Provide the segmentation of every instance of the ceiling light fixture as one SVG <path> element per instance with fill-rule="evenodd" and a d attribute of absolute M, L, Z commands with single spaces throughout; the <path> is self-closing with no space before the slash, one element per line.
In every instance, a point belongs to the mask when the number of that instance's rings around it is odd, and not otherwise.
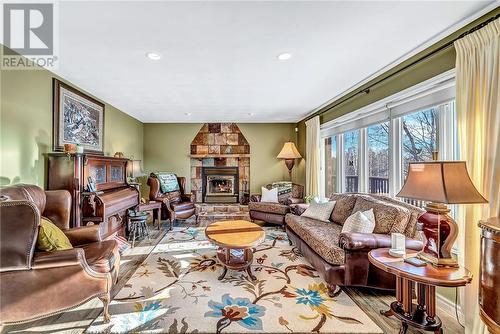
<path fill-rule="evenodd" d="M 277 56 L 278 59 L 283 61 L 286 60 L 288 60 L 293 56 L 289 53 L 285 53 L 287 52 L 283 53 L 282 53 Z"/>
<path fill-rule="evenodd" d="M 158 53 L 154 52 L 150 52 L 146 53 L 146 55 L 149 59 L 154 60 L 160 60 L 162 57 L 162 55 Z"/>
<path fill-rule="evenodd" d="M 189 116 L 193 114 L 189 112 L 185 112 L 187 113 L 184 113 L 184 115 Z"/>
<path fill-rule="evenodd" d="M 256 114 L 252 113 L 248 113 L 248 116 L 254 116 Z"/>

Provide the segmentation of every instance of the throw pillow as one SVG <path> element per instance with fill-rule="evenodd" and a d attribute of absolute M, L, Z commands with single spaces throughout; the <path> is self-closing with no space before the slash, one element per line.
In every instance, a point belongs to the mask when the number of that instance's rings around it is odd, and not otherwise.
<path fill-rule="evenodd" d="M 261 194 L 262 194 L 261 198 L 261 202 L 265 202 L 278 203 L 278 188 L 266 189 L 268 188 L 262 187 L 261 188 Z"/>
<path fill-rule="evenodd" d="M 42 217 L 40 221 L 38 232 L 37 245 L 37 249 L 43 251 L 52 251 L 72 249 L 73 247 L 70 242 L 66 235 L 54 224 L 49 220 L 43 217 Z"/>
<path fill-rule="evenodd" d="M 156 173 L 156 175 L 159 181 L 160 185 L 160 189 L 162 193 L 166 193 L 176 191 L 180 189 L 177 178 L 176 174 L 172 173 Z"/>
<path fill-rule="evenodd" d="M 347 218 L 344 224 L 342 229 L 342 233 L 346 232 L 363 233 L 372 233 L 375 228 L 375 218 L 374 213 L 372 208 L 368 210 L 363 212 L 359 211 L 356 212 Z"/>
<path fill-rule="evenodd" d="M 323 203 L 319 203 L 311 202 L 309 206 L 304 212 L 301 216 L 310 218 L 318 220 L 325 222 L 329 222 L 329 218 L 334 208 L 336 202 L 334 201 L 328 201 L 330 202 Z"/>

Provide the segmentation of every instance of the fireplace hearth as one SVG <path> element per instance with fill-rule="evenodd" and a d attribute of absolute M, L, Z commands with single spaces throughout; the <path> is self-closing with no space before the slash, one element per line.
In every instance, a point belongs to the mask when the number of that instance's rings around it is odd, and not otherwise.
<path fill-rule="evenodd" d="M 238 203 L 239 199 L 239 191 L 238 187 L 239 183 L 238 176 L 238 167 L 202 167 L 202 197 L 204 203 Z"/>

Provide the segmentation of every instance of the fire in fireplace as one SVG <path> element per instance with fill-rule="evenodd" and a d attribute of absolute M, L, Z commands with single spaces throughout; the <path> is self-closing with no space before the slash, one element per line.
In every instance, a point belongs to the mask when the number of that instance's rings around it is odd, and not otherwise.
<path fill-rule="evenodd" d="M 203 167 L 202 172 L 202 186 L 203 202 L 210 203 L 238 203 L 239 194 L 238 185 L 238 167 Z"/>
<path fill-rule="evenodd" d="M 222 175 L 214 175 L 212 176 L 207 176 L 207 195 L 216 195 L 214 196 L 223 195 L 228 195 L 226 194 L 233 195 L 234 193 L 234 183 L 235 175 L 228 176 Z"/>

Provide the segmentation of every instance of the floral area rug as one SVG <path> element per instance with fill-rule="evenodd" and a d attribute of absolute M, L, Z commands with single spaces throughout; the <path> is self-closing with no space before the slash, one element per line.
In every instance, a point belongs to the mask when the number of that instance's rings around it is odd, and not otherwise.
<path fill-rule="evenodd" d="M 252 270 L 258 280 L 252 281 L 245 272 L 229 271 L 221 282 L 217 278 L 223 268 L 217 261 L 215 247 L 205 238 L 204 227 L 178 228 L 166 234 L 162 241 L 158 244 L 111 303 L 110 310 L 112 316 L 110 323 L 104 323 L 101 315 L 86 331 L 90 333 L 122 333 L 126 332 L 163 333 L 243 333 L 250 332 L 273 333 L 382 333 L 380 328 L 343 292 L 330 299 L 325 283 L 296 249 L 289 245 L 286 234 L 279 229 L 265 227 L 266 240 L 254 250 L 254 259 Z"/>

